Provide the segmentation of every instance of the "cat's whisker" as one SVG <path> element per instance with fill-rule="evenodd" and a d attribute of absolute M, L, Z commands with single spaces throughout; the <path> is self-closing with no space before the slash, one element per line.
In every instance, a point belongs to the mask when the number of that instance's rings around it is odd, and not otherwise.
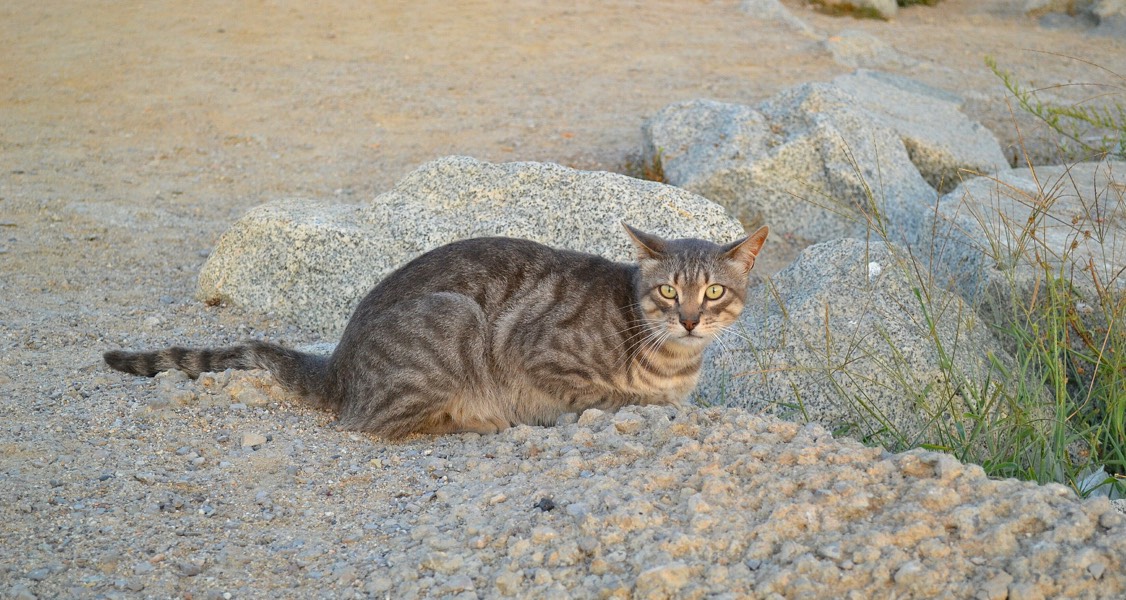
<path fill-rule="evenodd" d="M 754 339 L 738 330 L 733 326 L 726 326 L 716 335 L 730 335 L 749 343 L 755 343 Z"/>

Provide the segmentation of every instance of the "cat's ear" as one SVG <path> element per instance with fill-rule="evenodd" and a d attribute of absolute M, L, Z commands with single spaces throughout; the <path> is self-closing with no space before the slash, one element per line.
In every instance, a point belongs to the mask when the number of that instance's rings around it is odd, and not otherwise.
<path fill-rule="evenodd" d="M 623 221 L 622 224 L 626 230 L 638 251 L 638 260 L 653 259 L 658 259 L 664 254 L 666 242 L 663 239 L 654 235 L 648 234 L 632 227 Z"/>
<path fill-rule="evenodd" d="M 742 266 L 744 273 L 749 273 L 753 267 L 757 256 L 766 240 L 769 231 L 767 226 L 763 226 L 752 234 L 745 238 L 732 243 L 724 247 L 725 254 L 724 255 L 726 259 L 733 261 Z"/>

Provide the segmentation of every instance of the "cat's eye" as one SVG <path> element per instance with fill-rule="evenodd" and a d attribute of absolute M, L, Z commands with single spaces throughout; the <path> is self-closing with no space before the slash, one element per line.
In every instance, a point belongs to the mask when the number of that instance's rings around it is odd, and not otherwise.
<path fill-rule="evenodd" d="M 725 286 L 714 284 L 705 289 L 705 297 L 710 300 L 716 300 L 722 297 L 725 292 Z"/>
<path fill-rule="evenodd" d="M 659 291 L 662 296 L 667 299 L 675 299 L 677 295 L 676 289 L 667 284 L 660 286 Z"/>

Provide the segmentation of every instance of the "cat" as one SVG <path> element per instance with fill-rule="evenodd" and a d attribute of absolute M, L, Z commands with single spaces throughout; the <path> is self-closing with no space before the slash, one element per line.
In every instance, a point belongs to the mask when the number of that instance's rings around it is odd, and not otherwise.
<path fill-rule="evenodd" d="M 750 272 L 769 232 L 765 226 L 748 236 L 723 246 L 699 239 L 664 239 L 623 224 L 637 251 L 637 264 L 618 263 L 591 254 L 555 249 L 525 239 L 477 238 L 450 243 L 419 256 L 378 283 L 358 305 L 331 357 L 319 356 L 260 341 L 225 348 L 196 350 L 175 347 L 153 352 L 108 351 L 103 360 L 114 369 L 147 377 L 176 368 L 191 376 L 228 369 L 266 369 L 290 391 L 337 413 L 342 426 L 396 440 L 412 433 L 498 432 L 517 424 L 553 425 L 559 416 L 595 408 L 611 411 L 628 404 L 681 405 L 696 386 L 705 347 L 725 328 L 735 323 L 742 311 Z"/>

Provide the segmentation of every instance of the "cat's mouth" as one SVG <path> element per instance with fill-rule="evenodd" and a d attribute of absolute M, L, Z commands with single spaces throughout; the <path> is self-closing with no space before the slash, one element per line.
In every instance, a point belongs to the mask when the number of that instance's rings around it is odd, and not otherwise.
<path fill-rule="evenodd" d="M 699 330 L 687 331 L 682 329 L 680 335 L 673 338 L 686 343 L 698 343 L 707 341 L 711 337 L 707 333 L 698 331 Z"/>

